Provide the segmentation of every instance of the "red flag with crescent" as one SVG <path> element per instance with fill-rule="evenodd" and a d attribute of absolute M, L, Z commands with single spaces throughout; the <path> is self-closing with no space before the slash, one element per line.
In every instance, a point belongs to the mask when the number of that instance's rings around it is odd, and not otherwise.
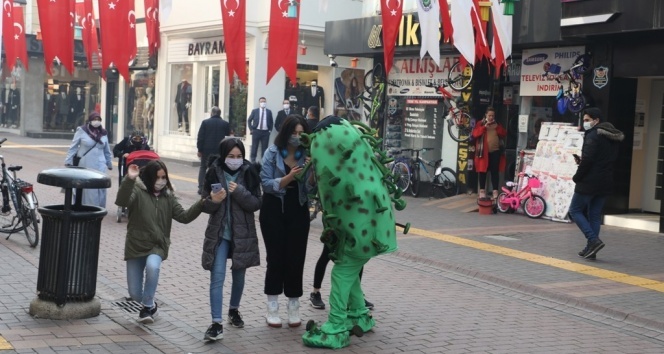
<path fill-rule="evenodd" d="M 233 82 L 234 74 L 237 74 L 239 80 L 246 84 L 247 79 L 246 72 L 246 0 L 221 0 L 221 4 L 225 47 L 227 58 L 228 79 L 231 84 Z"/>
<path fill-rule="evenodd" d="M 93 66 L 93 54 L 95 51 L 99 57 L 99 47 L 96 23 L 92 0 L 84 0 L 84 3 L 76 3 L 76 18 L 78 19 L 78 23 L 82 28 L 82 38 L 88 63 L 88 67 L 92 70 Z"/>
<path fill-rule="evenodd" d="M 27 72 L 28 68 L 28 60 L 26 46 L 26 39 L 24 31 L 24 14 L 23 7 L 19 6 L 14 6 L 12 15 L 14 20 L 13 23 L 14 33 L 13 38 L 13 42 L 15 46 L 15 54 L 21 61 Z"/>
<path fill-rule="evenodd" d="M 134 59 L 136 55 L 137 49 L 136 45 L 134 0 L 99 0 L 99 13 L 101 37 L 102 67 L 102 74 L 105 78 L 105 70 L 112 66 L 116 68 L 126 81 L 130 82 L 129 67 L 130 61 Z"/>
<path fill-rule="evenodd" d="M 384 52 L 385 73 L 386 75 L 390 72 L 393 62 L 396 41 L 402 17 L 403 5 L 403 0 L 381 0 L 382 32 Z"/>
<path fill-rule="evenodd" d="M 157 53 L 158 49 L 160 46 L 160 33 L 159 10 L 159 0 L 145 0 L 144 5 L 146 13 L 145 14 L 145 19 L 148 42 L 149 49 L 149 53 L 151 56 Z"/>
<path fill-rule="evenodd" d="M 297 57 L 299 26 L 300 6 L 296 6 L 295 18 L 288 17 L 288 12 L 290 4 L 290 0 L 271 0 L 271 6 L 269 30 L 268 45 L 268 55 L 267 78 L 268 83 L 280 68 L 284 69 L 292 84 L 296 83 L 297 69 Z"/>
<path fill-rule="evenodd" d="M 3 0 L 2 25 L 2 40 L 4 44 L 5 49 L 5 55 L 7 63 L 7 66 L 10 71 L 15 67 L 16 63 L 17 54 L 16 53 L 16 47 L 13 45 L 8 45 L 8 43 L 14 43 L 14 37 L 15 33 L 13 23 L 14 23 L 13 6 L 13 1 L 7 0 Z"/>
<path fill-rule="evenodd" d="M 45 66 L 48 74 L 52 76 L 52 69 L 53 61 L 56 60 L 67 69 L 69 73 L 73 75 L 74 69 L 74 26 L 76 22 L 75 15 L 75 0 L 37 0 L 43 45 Z"/>

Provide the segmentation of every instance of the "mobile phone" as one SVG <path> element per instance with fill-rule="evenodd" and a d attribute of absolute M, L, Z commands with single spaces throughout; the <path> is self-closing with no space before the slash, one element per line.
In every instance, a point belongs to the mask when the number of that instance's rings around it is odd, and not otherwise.
<path fill-rule="evenodd" d="M 213 193 L 218 193 L 222 188 L 222 187 L 221 183 L 213 183 L 215 184 L 211 184 L 211 188 Z"/>
<path fill-rule="evenodd" d="M 575 162 L 579 163 L 581 159 L 579 156 L 580 155 L 574 154 L 573 155 L 573 156 L 575 160 Z"/>

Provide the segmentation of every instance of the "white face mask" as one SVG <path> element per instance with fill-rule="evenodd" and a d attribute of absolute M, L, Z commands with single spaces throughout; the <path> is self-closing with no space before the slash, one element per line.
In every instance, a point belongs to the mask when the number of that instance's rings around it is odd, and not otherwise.
<path fill-rule="evenodd" d="M 225 161 L 226 166 L 231 170 L 234 171 L 240 168 L 243 164 L 243 162 L 244 162 L 242 158 L 226 158 Z"/>
<path fill-rule="evenodd" d="M 283 107 L 285 110 L 289 109 L 290 107 L 290 105 L 288 104 L 284 104 Z"/>
<path fill-rule="evenodd" d="M 167 181 L 163 179 L 159 179 L 161 180 L 156 181 L 154 186 L 154 190 L 156 191 L 160 191 L 167 185 Z"/>
<path fill-rule="evenodd" d="M 97 128 L 101 126 L 101 121 L 95 120 L 90 123 L 93 127 Z"/>
<path fill-rule="evenodd" d="M 584 122 L 583 125 L 584 130 L 589 130 L 594 126 L 592 121 L 590 122 Z"/>
<path fill-rule="evenodd" d="M 260 102 L 260 108 L 265 108 L 266 106 L 266 102 Z"/>

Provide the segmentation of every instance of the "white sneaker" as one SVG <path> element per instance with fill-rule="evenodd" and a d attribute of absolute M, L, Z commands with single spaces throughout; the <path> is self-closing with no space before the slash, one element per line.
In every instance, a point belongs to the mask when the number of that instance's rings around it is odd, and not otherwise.
<path fill-rule="evenodd" d="M 289 300 L 288 305 L 287 311 L 288 315 L 288 323 L 289 327 L 297 327 L 301 325 L 301 322 L 299 310 L 300 303 L 299 300 Z"/>
<path fill-rule="evenodd" d="M 266 315 L 266 319 L 268 326 L 273 327 L 281 328 L 282 326 L 282 322 L 280 317 L 279 316 L 279 306 L 277 301 L 272 301 L 267 303 L 267 305 L 268 311 Z"/>

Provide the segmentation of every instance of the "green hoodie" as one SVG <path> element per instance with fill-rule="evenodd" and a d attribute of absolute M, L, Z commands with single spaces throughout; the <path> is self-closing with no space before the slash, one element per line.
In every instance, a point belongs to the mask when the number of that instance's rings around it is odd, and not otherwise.
<path fill-rule="evenodd" d="M 186 210 L 182 207 L 173 193 L 165 188 L 159 196 L 149 193 L 143 182 L 137 177 L 135 181 L 125 177 L 122 182 L 116 198 L 115 204 L 122 207 L 127 207 L 129 216 L 125 245 L 124 260 L 155 254 L 161 256 L 163 261 L 167 259 L 169 247 L 171 242 L 170 236 L 172 220 L 187 224 L 196 219 L 202 211 L 202 204 L 201 199 Z"/>

